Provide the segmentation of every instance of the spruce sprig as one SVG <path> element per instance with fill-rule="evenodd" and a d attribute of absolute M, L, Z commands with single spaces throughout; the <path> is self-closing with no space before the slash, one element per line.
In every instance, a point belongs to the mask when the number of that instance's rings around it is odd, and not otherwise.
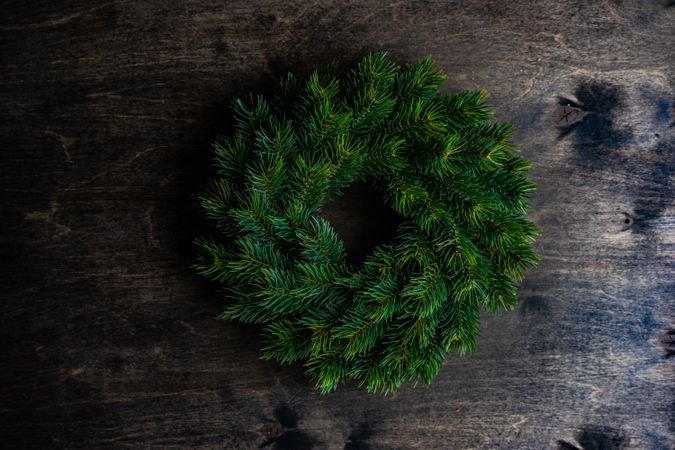
<path fill-rule="evenodd" d="M 342 381 L 354 380 L 371 392 L 391 393 L 407 382 L 430 384 L 449 351 L 470 352 L 475 349 L 481 307 L 492 313 L 516 307 L 516 284 L 538 260 L 531 245 L 538 231 L 525 217 L 528 201 L 536 186 L 525 177 L 531 166 L 512 146 L 510 126 L 492 122 L 484 91 L 443 94 L 438 91 L 447 77 L 429 56 L 409 67 L 399 67 L 382 52 L 367 55 L 358 65 L 344 72 L 334 63 L 325 70 L 314 72 L 304 84 L 289 73 L 272 99 L 252 95 L 233 103 L 235 125 L 232 135 L 219 137 L 213 145 L 216 176 L 199 196 L 201 211 L 215 225 L 215 237 L 196 240 L 201 254 L 195 269 L 221 286 L 228 303 L 219 318 L 261 324 L 266 342 L 262 356 L 285 363 L 302 361 L 321 393 L 333 391 Z M 348 264 L 343 243 L 327 221 L 317 217 L 320 208 L 355 181 L 370 183 L 383 192 L 383 200 L 402 218 L 393 241 L 378 247 L 358 266 Z"/>

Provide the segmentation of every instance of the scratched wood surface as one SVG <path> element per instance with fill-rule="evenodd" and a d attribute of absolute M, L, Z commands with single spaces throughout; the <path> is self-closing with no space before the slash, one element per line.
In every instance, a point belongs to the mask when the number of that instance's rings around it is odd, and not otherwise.
<path fill-rule="evenodd" d="M 675 164 L 675 8 L 672 1 L 523 1 L 434 0 L 416 1 L 184 1 L 85 0 L 16 2 L 3 0 L 0 21 L 0 121 L 2 144 L 0 378 L 0 437 L 4 448 L 93 448 L 448 449 L 671 449 L 675 444 L 675 232 L 673 179 Z M 531 177 L 540 185 L 530 216 L 543 232 L 536 245 L 542 261 L 519 289 L 519 308 L 484 320 L 476 354 L 451 357 L 431 388 L 404 388 L 394 397 L 373 397 L 348 384 L 329 396 L 315 394 L 299 367 L 260 361 L 256 328 L 213 320 L 222 305 L 212 286 L 192 273 L 193 238 L 204 231 L 191 197 L 209 171 L 209 142 L 229 125 L 229 100 L 248 90 L 268 91 L 287 69 L 302 75 L 334 58 L 349 61 L 381 48 L 403 63 L 431 53 L 452 77 L 447 89 L 487 88 L 498 119 L 514 122 L 523 154 L 536 164 Z M 374 236 L 359 202 L 343 202 L 330 212 L 352 249 L 370 245 L 359 236 Z"/>

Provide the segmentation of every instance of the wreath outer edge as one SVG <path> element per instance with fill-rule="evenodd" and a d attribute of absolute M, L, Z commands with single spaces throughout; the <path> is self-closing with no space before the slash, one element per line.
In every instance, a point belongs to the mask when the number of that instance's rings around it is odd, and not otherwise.
<path fill-rule="evenodd" d="M 461 354 L 475 350 L 481 308 L 493 313 L 517 306 L 516 289 L 526 270 L 539 261 L 531 245 L 539 230 L 525 216 L 536 185 L 526 178 L 531 165 L 511 142 L 512 133 L 509 124 L 495 123 L 485 101 L 486 91 L 438 92 L 447 77 L 429 56 L 407 67 L 397 66 L 384 51 L 368 55 L 351 70 L 343 70 L 334 63 L 301 82 L 290 74 L 281 81 L 277 94 L 269 99 L 257 94 L 233 101 L 234 129 L 230 136 L 219 136 L 212 145 L 216 174 L 198 197 L 201 213 L 215 225 L 216 236 L 196 239 L 200 255 L 195 268 L 202 275 L 218 283 L 229 304 L 218 318 L 262 325 L 265 345 L 262 356 L 283 363 L 302 362 L 321 393 L 331 392 L 343 381 L 354 380 L 370 392 L 393 393 L 405 382 L 430 384 L 451 349 Z M 377 247 L 359 266 L 348 265 L 343 243 L 327 221 L 318 216 L 319 209 L 355 182 L 368 182 L 383 191 L 383 199 L 402 219 L 392 242 Z"/>

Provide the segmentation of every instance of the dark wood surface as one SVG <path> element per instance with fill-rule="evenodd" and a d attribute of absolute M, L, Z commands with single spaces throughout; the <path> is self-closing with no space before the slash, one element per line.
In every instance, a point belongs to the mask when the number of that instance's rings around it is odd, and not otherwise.
<path fill-rule="evenodd" d="M 0 434 L 4 448 L 155 448 L 396 449 L 400 448 L 669 449 L 675 445 L 675 221 L 674 217 L 675 119 L 675 8 L 672 1 L 556 1 L 278 1 L 3 1 L 0 17 L 0 128 L 2 136 Z M 530 216 L 543 232 L 536 245 L 542 261 L 520 288 L 518 310 L 483 319 L 477 353 L 465 357 L 451 356 L 431 388 L 404 388 L 395 396 L 377 398 L 347 384 L 327 397 L 316 394 L 299 367 L 260 361 L 256 328 L 214 320 L 222 305 L 212 286 L 192 273 L 193 238 L 205 231 L 193 208 L 192 197 L 209 170 L 209 141 L 228 128 L 230 99 L 251 89 L 267 91 L 287 69 L 302 75 L 334 58 L 349 61 L 381 48 L 403 63 L 431 53 L 452 77 L 447 89 L 486 88 L 498 119 L 514 122 L 523 154 L 536 164 L 531 177 L 540 185 Z M 346 227 L 345 241 L 358 240 L 359 226 Z M 350 225 L 349 211 L 334 216 Z"/>

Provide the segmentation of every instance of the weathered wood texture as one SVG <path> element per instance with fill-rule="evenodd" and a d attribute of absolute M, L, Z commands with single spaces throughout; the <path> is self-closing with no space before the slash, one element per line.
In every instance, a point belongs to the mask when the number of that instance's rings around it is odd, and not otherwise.
<path fill-rule="evenodd" d="M 3 1 L 0 19 L 0 127 L 2 138 L 2 305 L 0 363 L 0 432 L 3 448 L 68 448 L 135 447 L 327 449 L 457 448 L 666 449 L 675 446 L 674 323 L 675 13 L 672 1 L 616 1 L 344 1 L 97 1 Z M 431 53 L 453 77 L 448 89 L 487 88 L 499 119 L 514 122 L 523 154 L 536 164 L 531 176 L 540 186 L 531 215 L 543 233 L 536 245 L 542 261 L 521 286 L 518 310 L 484 319 L 477 353 L 464 357 L 452 356 L 431 388 L 405 388 L 393 397 L 370 396 L 350 384 L 323 398 L 314 392 L 299 367 L 260 361 L 256 328 L 213 320 L 222 305 L 212 286 L 192 273 L 193 237 L 204 231 L 191 201 L 209 166 L 209 141 L 228 126 L 228 101 L 248 89 L 267 90 L 288 68 L 302 75 L 333 58 L 354 61 L 369 50 L 385 49 L 403 63 Z"/>

